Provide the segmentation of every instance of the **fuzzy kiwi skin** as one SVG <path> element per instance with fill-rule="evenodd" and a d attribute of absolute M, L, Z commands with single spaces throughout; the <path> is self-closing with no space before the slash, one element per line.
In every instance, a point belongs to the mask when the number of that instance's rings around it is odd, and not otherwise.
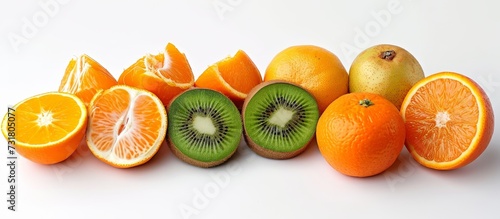
<path fill-rule="evenodd" d="M 280 160 L 289 159 L 297 156 L 306 150 L 308 145 L 311 143 L 314 138 L 314 136 L 304 145 L 300 148 L 294 151 L 288 152 L 280 152 L 267 149 L 262 147 L 254 142 L 248 135 L 246 130 L 246 126 L 244 117 L 246 110 L 248 104 L 251 98 L 262 88 L 268 85 L 278 83 L 290 84 L 296 86 L 300 87 L 304 89 L 304 88 L 297 84 L 282 80 L 272 80 L 263 82 L 256 86 L 250 91 L 243 104 L 242 111 L 242 117 L 244 137 L 246 143 L 254 152 L 263 157 L 267 158 Z"/>
<path fill-rule="evenodd" d="M 180 151 L 167 133 L 167 142 L 169 147 L 173 154 L 181 160 L 191 165 L 203 168 L 207 168 L 214 167 L 220 165 L 224 163 L 232 157 L 237 150 L 237 148 L 229 155 L 223 159 L 218 161 L 206 162 L 201 161 L 193 159 L 187 156 Z M 178 97 L 183 93 L 189 90 L 199 89 L 212 90 L 218 92 L 218 91 L 212 89 L 206 88 L 201 88 L 193 87 L 179 94 L 172 99 L 167 107 L 168 112 L 171 106 L 171 105 L 177 97 Z M 168 129 L 167 132 L 169 131 Z"/>
<path fill-rule="evenodd" d="M 279 160 L 289 159 L 297 156 L 306 150 L 312 139 L 305 145 L 299 149 L 295 151 L 291 152 L 279 152 L 266 149 L 254 143 L 251 138 L 250 139 L 246 133 L 244 134 L 245 138 L 245 141 L 250 148 L 256 153 L 261 156 L 267 158 Z"/>

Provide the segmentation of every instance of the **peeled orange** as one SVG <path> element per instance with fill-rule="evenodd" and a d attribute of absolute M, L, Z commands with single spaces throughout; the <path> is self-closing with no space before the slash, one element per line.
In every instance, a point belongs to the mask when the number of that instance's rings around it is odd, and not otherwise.
<path fill-rule="evenodd" d="M 125 168 L 137 166 L 147 162 L 156 154 L 164 140 L 166 135 L 167 125 L 167 114 L 164 106 L 160 99 L 150 92 L 145 90 L 131 87 L 124 85 L 118 85 L 97 94 L 93 99 L 89 107 L 89 119 L 86 137 L 87 143 L 90 150 L 98 159 L 112 166 L 120 168 Z"/>

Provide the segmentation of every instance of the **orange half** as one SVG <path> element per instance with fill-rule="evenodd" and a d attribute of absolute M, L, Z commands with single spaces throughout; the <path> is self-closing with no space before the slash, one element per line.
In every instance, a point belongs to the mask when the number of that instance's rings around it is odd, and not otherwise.
<path fill-rule="evenodd" d="M 430 76 L 418 82 L 408 93 L 402 104 L 401 113 L 405 121 L 406 133 L 406 146 L 415 160 L 424 166 L 435 169 L 446 170 L 460 168 L 474 161 L 487 147 L 494 132 L 494 119 L 493 110 L 489 99 L 482 88 L 471 79 L 461 74 L 450 72 L 442 72 Z"/>
<path fill-rule="evenodd" d="M 262 82 L 262 77 L 257 67 L 247 54 L 243 50 L 238 50 L 234 56 L 223 59 L 208 67 L 198 78 L 195 83 L 196 87 L 208 88 L 216 90 L 222 93 L 231 99 L 240 110 L 244 101 L 251 89 Z"/>
<path fill-rule="evenodd" d="M 60 84 L 58 91 L 74 94 L 83 100 L 87 107 L 93 97 L 98 91 L 109 88 L 117 84 L 117 80 L 99 63 L 87 55 L 83 54 L 75 59 L 70 60 Z"/>
<path fill-rule="evenodd" d="M 49 92 L 30 97 L 14 105 L 5 116 L 2 123 L 2 133 L 7 140 L 11 140 L 9 136 L 14 139 L 14 146 L 17 152 L 24 157 L 34 162 L 42 164 L 52 164 L 60 162 L 68 158 L 78 147 L 84 136 L 87 125 L 87 109 L 83 102 L 76 96 L 72 94 L 56 92 Z"/>
<path fill-rule="evenodd" d="M 151 54 L 148 54 L 141 58 L 125 70 L 120 76 L 118 80 L 118 83 L 150 91 L 160 98 L 160 99 L 166 107 L 172 99 L 183 91 L 193 87 L 194 83 L 194 76 L 191 68 L 186 56 L 182 53 L 172 44 L 168 43 L 164 52 L 155 55 Z"/>
<path fill-rule="evenodd" d="M 140 165 L 147 162 L 156 154 L 165 138 L 167 127 L 167 116 L 165 108 L 162 102 L 152 93 L 148 91 L 131 87 L 124 85 L 117 85 L 96 95 L 92 101 L 89 108 L 89 118 L 88 127 L 86 135 L 88 146 L 93 154 L 99 159 L 115 167 L 126 168 Z"/>

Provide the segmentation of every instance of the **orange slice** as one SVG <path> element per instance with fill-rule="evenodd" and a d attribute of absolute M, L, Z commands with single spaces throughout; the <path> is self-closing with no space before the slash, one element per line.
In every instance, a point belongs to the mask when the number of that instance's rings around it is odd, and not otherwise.
<path fill-rule="evenodd" d="M 494 132 L 494 117 L 492 107 L 488 97 L 480 86 L 471 79 L 461 74 L 450 72 L 441 72 L 420 80 L 408 93 L 402 104 L 401 113 L 405 121 L 406 133 L 406 146 L 415 160 L 424 166 L 435 169 L 446 170 L 460 168 L 474 161 L 487 147 Z"/>
<path fill-rule="evenodd" d="M 89 108 L 89 118 L 88 127 L 86 135 L 87 144 L 93 154 L 102 161 L 112 166 L 120 168 L 125 168 L 137 166 L 147 162 L 156 154 L 165 138 L 167 127 L 167 116 L 165 108 L 160 99 L 152 93 L 148 91 L 131 87 L 124 85 L 118 85 L 99 93 L 93 98 Z"/>
<path fill-rule="evenodd" d="M 156 55 L 148 54 L 141 58 L 123 72 L 118 79 L 118 83 L 144 89 L 150 91 L 159 97 L 166 107 L 172 99 L 183 91 L 193 87 L 194 83 L 194 77 L 192 70 L 188 61 L 184 54 L 179 51 L 173 44 L 168 43 L 165 49 L 165 51 Z"/>
<path fill-rule="evenodd" d="M 74 94 L 81 98 L 87 107 L 88 105 L 95 94 L 100 90 L 107 89 L 112 86 L 117 84 L 116 80 L 103 66 L 87 55 L 83 54 L 75 59 L 70 60 L 59 86 L 59 92 L 65 92 Z"/>
<path fill-rule="evenodd" d="M 262 82 L 262 77 L 257 67 L 247 54 L 243 50 L 238 50 L 234 56 L 223 59 L 208 67 L 198 78 L 195 83 L 195 87 L 210 88 L 219 91 L 231 99 L 240 110 L 244 101 L 251 89 Z"/>
<path fill-rule="evenodd" d="M 72 94 L 56 92 L 49 92 L 30 97 L 14 105 L 4 117 L 2 123 L 2 133 L 7 140 L 13 140 L 13 145 L 18 153 L 24 157 L 34 162 L 42 164 L 52 164 L 60 162 L 68 158 L 77 148 L 84 136 L 87 123 L 87 111 L 84 103 L 76 96 Z"/>

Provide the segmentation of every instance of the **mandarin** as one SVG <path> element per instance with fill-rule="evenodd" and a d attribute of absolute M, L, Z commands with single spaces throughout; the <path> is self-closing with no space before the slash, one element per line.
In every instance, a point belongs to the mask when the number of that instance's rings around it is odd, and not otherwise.
<path fill-rule="evenodd" d="M 377 94 L 360 92 L 347 94 L 340 97 L 327 107 L 321 116 L 318 122 L 316 132 L 316 137 L 318 146 L 321 153 L 328 163 L 336 170 L 346 175 L 358 177 L 365 177 L 379 174 L 391 166 L 395 161 L 399 155 L 403 147 L 405 138 L 405 129 L 403 120 L 399 113 L 398 109 L 388 100 Z"/>

